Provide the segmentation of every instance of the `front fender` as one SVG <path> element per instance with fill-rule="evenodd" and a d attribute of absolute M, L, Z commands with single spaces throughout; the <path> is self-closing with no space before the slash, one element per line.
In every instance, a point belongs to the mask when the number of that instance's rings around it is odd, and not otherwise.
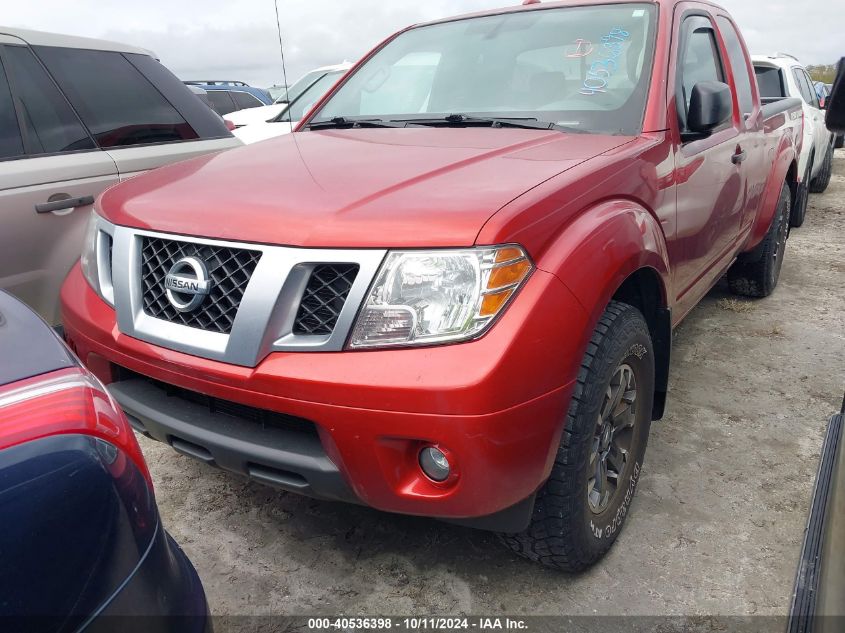
<path fill-rule="evenodd" d="M 772 162 L 772 168 L 766 183 L 762 201 L 743 252 L 751 251 L 759 245 L 765 237 L 773 221 L 784 182 L 789 182 L 792 190 L 793 201 L 795 201 L 797 180 L 797 162 L 798 150 L 789 134 L 783 136 L 776 151 L 776 157 Z M 794 173 L 790 173 L 794 166 Z"/>
<path fill-rule="evenodd" d="M 569 289 L 589 314 L 593 328 L 617 290 L 630 275 L 641 269 L 652 269 L 660 277 L 663 306 L 669 306 L 670 269 L 668 251 L 664 234 L 658 221 L 646 208 L 631 200 L 613 200 L 601 203 L 581 214 L 569 224 L 545 251 L 537 263 L 539 268 L 556 275 Z M 586 338 L 591 335 L 592 327 Z"/>

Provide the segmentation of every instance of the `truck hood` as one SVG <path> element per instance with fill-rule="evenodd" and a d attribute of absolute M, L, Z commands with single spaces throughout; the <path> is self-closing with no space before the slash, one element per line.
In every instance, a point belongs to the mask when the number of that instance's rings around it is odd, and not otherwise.
<path fill-rule="evenodd" d="M 253 145 L 172 165 L 132 179 L 107 191 L 100 202 L 101 213 L 113 223 L 149 230 L 238 241 L 307 247 L 379 248 L 472 245 L 484 223 L 502 207 L 539 184 L 591 158 L 626 143 L 631 138 L 515 129 L 469 128 L 406 128 L 402 129 L 363 129 L 294 133 Z"/>

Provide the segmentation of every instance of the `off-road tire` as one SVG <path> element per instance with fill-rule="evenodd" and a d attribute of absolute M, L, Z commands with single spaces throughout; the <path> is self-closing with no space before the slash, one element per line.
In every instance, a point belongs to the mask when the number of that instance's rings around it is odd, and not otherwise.
<path fill-rule="evenodd" d="M 798 192 L 791 211 L 790 220 L 790 227 L 797 228 L 801 227 L 804 223 L 806 216 L 806 212 L 809 200 L 809 187 L 813 166 L 814 156 L 811 155 L 807 165 L 804 177 L 802 181 L 802 186 L 798 187 Z"/>
<path fill-rule="evenodd" d="M 834 151 L 832 146 L 827 149 L 822 167 L 819 173 L 810 183 L 809 189 L 811 193 L 823 193 L 827 189 L 831 179 L 832 173 L 832 167 Z"/>
<path fill-rule="evenodd" d="M 784 183 L 774 218 L 762 245 L 762 254 L 757 261 L 739 261 L 728 270 L 728 280 L 730 289 L 734 294 L 755 298 L 764 298 L 772 294 L 778 283 L 786 248 L 790 210 L 791 192 L 788 184 Z"/>
<path fill-rule="evenodd" d="M 654 391 L 654 354 L 648 327 L 641 313 L 633 306 L 612 301 L 597 326 L 582 361 L 572 398 L 565 419 L 565 426 L 550 477 L 538 494 L 529 527 L 523 533 L 499 535 L 504 543 L 519 555 L 550 567 L 569 572 L 582 571 L 600 560 L 613 545 L 624 524 L 639 481 L 650 428 Z M 628 457 L 623 467 L 617 467 L 615 492 L 607 501 L 607 506 L 599 513 L 595 513 L 588 495 L 594 463 L 591 458 L 601 446 L 598 430 L 603 411 L 619 410 L 606 404 L 613 387 L 611 383 L 623 368 L 630 370 L 635 378 L 635 405 L 627 404 L 627 418 L 634 421 L 630 429 Z M 624 397 L 618 404 L 623 405 L 629 401 Z"/>

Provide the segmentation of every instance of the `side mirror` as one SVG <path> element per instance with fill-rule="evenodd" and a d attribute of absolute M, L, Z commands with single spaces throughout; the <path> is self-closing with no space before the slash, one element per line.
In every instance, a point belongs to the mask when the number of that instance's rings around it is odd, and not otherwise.
<path fill-rule="evenodd" d="M 706 81 L 695 84 L 692 91 L 687 121 L 687 126 L 690 131 L 697 135 L 707 136 L 724 123 L 730 119 L 733 113 L 733 99 L 731 90 L 728 85 L 721 82 Z"/>
<path fill-rule="evenodd" d="M 826 122 L 828 129 L 835 133 L 845 133 L 845 57 L 839 62 L 838 73 L 826 103 L 827 109 Z"/>

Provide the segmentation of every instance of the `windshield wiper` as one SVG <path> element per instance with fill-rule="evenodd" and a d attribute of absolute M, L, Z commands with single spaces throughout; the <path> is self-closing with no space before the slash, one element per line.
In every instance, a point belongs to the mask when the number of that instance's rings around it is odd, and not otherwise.
<path fill-rule="evenodd" d="M 376 118 L 366 119 L 350 119 L 340 116 L 331 119 L 311 122 L 306 127 L 313 130 L 326 129 L 351 129 L 367 127 L 380 128 L 403 128 L 408 126 L 405 122 L 395 122 Z"/>
<path fill-rule="evenodd" d="M 514 128 L 550 130 L 562 130 L 574 132 L 580 132 L 576 129 L 563 127 L 553 122 L 541 121 L 534 117 L 475 117 L 462 114 L 451 114 L 445 117 L 433 118 L 421 118 L 398 120 L 405 123 L 413 123 L 421 125 L 439 126 L 487 126 L 495 128 L 501 128 L 505 127 Z"/>

